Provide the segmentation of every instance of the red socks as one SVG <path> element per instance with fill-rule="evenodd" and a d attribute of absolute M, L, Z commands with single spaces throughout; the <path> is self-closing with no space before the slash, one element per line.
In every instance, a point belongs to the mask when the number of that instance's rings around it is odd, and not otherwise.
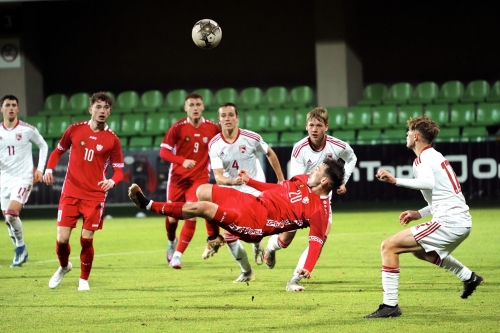
<path fill-rule="evenodd" d="M 81 273 L 80 278 L 83 279 L 88 280 L 92 266 L 94 256 L 93 239 L 89 239 L 83 238 L 81 236 L 80 240 L 81 246 L 82 248 L 80 256 L 81 268 Z"/>
<path fill-rule="evenodd" d="M 182 206 L 185 204 L 181 202 L 168 203 L 166 202 L 153 202 L 150 211 L 157 213 L 157 214 L 169 216 L 176 219 L 184 219 L 182 215 Z"/>
<path fill-rule="evenodd" d="M 61 267 L 65 267 L 68 266 L 69 256 L 71 251 L 70 244 L 68 243 L 60 243 L 56 241 L 56 252 Z"/>
<path fill-rule="evenodd" d="M 165 226 L 167 235 L 167 239 L 170 241 L 174 241 L 176 237 L 176 231 L 178 224 L 178 222 L 172 223 L 169 222 L 169 218 L 167 217 L 165 220 Z"/>
<path fill-rule="evenodd" d="M 179 241 L 177 245 L 176 251 L 183 253 L 189 244 L 189 243 L 193 237 L 195 231 L 196 225 L 196 221 L 190 220 L 186 220 L 185 219 L 184 224 L 179 237 Z"/>

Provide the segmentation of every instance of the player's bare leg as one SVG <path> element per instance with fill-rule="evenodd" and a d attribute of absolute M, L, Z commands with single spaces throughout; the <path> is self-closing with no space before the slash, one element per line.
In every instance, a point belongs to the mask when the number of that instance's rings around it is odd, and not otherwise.
<path fill-rule="evenodd" d="M 276 251 L 280 250 L 280 249 L 288 247 L 291 242 L 295 236 L 296 232 L 292 231 L 293 232 L 286 232 L 276 235 L 271 236 L 269 240 L 265 251 L 264 258 L 264 262 L 266 263 L 267 267 L 271 269 L 275 267 L 276 261 Z"/>

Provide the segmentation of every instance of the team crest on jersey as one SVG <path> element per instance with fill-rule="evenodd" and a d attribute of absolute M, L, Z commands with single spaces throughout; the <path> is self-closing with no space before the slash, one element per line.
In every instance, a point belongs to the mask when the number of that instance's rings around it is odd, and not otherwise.
<path fill-rule="evenodd" d="M 208 137 L 203 137 L 203 139 L 202 139 L 204 143 L 207 143 L 208 141 Z"/>
<path fill-rule="evenodd" d="M 327 153 L 326 156 L 326 158 L 332 159 L 333 157 L 332 153 Z"/>
<path fill-rule="evenodd" d="M 22 134 L 20 133 L 16 133 L 16 138 L 17 140 L 21 140 L 22 138 Z"/>
<path fill-rule="evenodd" d="M 309 198 L 308 197 L 304 197 L 302 200 L 303 205 L 304 204 L 308 204 L 309 202 Z"/>
<path fill-rule="evenodd" d="M 187 142 L 191 141 L 190 140 L 190 137 L 188 136 L 186 136 L 184 140 Z"/>
<path fill-rule="evenodd" d="M 97 151 L 101 151 L 103 148 L 103 146 L 99 144 L 97 144 L 96 147 Z"/>
<path fill-rule="evenodd" d="M 240 153 L 244 154 L 245 153 L 247 148 L 246 145 L 240 145 L 239 147 Z"/>
<path fill-rule="evenodd" d="M 80 142 L 80 146 L 85 146 L 86 144 L 85 140 L 81 140 Z"/>

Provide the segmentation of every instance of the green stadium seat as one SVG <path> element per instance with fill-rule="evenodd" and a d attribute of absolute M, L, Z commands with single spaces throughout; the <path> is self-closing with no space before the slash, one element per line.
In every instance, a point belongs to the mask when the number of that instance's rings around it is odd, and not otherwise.
<path fill-rule="evenodd" d="M 64 132 L 70 124 L 70 117 L 68 116 L 63 116 L 59 115 L 61 116 L 50 116 L 47 127 L 47 131 L 45 135 L 46 138 L 51 139 L 57 139 L 61 137 Z"/>
<path fill-rule="evenodd" d="M 139 106 L 139 100 L 140 98 L 138 93 L 134 91 L 125 91 L 121 93 L 120 93 L 117 98 L 114 107 L 112 108 L 112 112 L 117 113 L 131 113 L 133 109 Z"/>
<path fill-rule="evenodd" d="M 313 104 L 314 96 L 314 92 L 312 88 L 304 85 L 305 86 L 299 86 L 295 87 L 291 90 L 289 95 L 288 100 L 285 104 L 285 107 L 293 107 L 298 108 L 305 107 L 309 107 Z"/>
<path fill-rule="evenodd" d="M 479 103 L 478 105 L 476 119 L 473 125 L 476 126 L 491 126 L 500 124 L 500 103 Z"/>
<path fill-rule="evenodd" d="M 312 110 L 309 108 L 304 108 L 298 108 L 295 113 L 295 119 L 293 125 L 291 129 L 293 131 L 304 131 L 306 127 L 306 122 L 307 114 Z"/>
<path fill-rule="evenodd" d="M 238 104 L 238 108 L 243 110 L 244 109 L 252 109 L 259 108 L 263 101 L 264 96 L 263 92 L 260 88 L 256 87 L 248 87 L 241 91 L 239 100 Z"/>
<path fill-rule="evenodd" d="M 164 105 L 159 108 L 159 112 L 163 113 L 174 112 L 183 110 L 183 108 L 185 104 L 185 99 L 188 94 L 186 90 L 182 89 L 177 89 L 175 90 L 169 91 L 166 95 Z"/>
<path fill-rule="evenodd" d="M 397 109 L 395 105 L 378 105 L 374 107 L 372 115 L 372 123 L 370 127 L 372 129 L 383 129 L 387 128 L 396 127 L 397 123 Z"/>
<path fill-rule="evenodd" d="M 475 103 L 484 102 L 490 93 L 490 86 L 488 82 L 484 80 L 476 80 L 470 82 L 467 86 L 463 96 L 460 100 L 461 103 Z"/>
<path fill-rule="evenodd" d="M 229 88 L 223 88 L 218 90 L 215 94 L 215 103 L 217 104 L 217 108 L 222 104 L 227 103 L 229 102 L 237 105 L 238 95 L 238 93 L 236 89 L 227 87 Z"/>
<path fill-rule="evenodd" d="M 113 101 L 116 101 L 115 94 L 112 92 L 109 91 L 105 92 Z"/>
<path fill-rule="evenodd" d="M 341 129 L 337 130 L 331 131 L 331 135 L 338 139 L 339 139 L 346 142 L 350 144 L 352 144 L 355 142 L 356 138 L 356 131 L 354 130 L 339 130 Z"/>
<path fill-rule="evenodd" d="M 62 94 L 50 94 L 45 100 L 44 108 L 41 112 L 40 110 L 40 115 L 46 115 L 44 116 L 51 115 L 60 115 L 62 111 L 67 109 L 68 101 L 66 95 Z"/>
<path fill-rule="evenodd" d="M 433 103 L 439 104 L 450 103 L 457 103 L 463 95 L 464 91 L 464 85 L 460 81 L 454 80 L 446 82 L 441 86 L 440 91 L 438 96 Z"/>
<path fill-rule="evenodd" d="M 153 137 L 153 149 L 155 150 L 159 150 L 161 146 L 161 144 L 164 138 L 164 135 L 158 135 Z"/>
<path fill-rule="evenodd" d="M 346 125 L 343 127 L 346 129 L 366 129 L 370 127 L 371 123 L 371 111 L 370 107 L 366 106 L 352 106 L 347 110 L 346 121 Z"/>
<path fill-rule="evenodd" d="M 218 110 L 214 111 L 203 111 L 202 116 L 207 119 L 211 120 L 218 124 L 219 124 L 218 115 Z"/>
<path fill-rule="evenodd" d="M 292 147 L 300 140 L 304 138 L 308 134 L 304 131 L 285 131 L 287 132 L 282 132 L 280 136 L 280 140 L 279 145 L 285 147 Z"/>
<path fill-rule="evenodd" d="M 469 126 L 473 124 L 475 120 L 475 116 L 474 105 L 473 103 L 469 103 L 465 104 L 453 104 L 451 109 L 449 126 L 454 127 L 458 127 Z"/>
<path fill-rule="evenodd" d="M 192 91 L 202 96 L 203 101 L 205 110 L 210 110 L 216 108 L 214 104 L 214 95 L 211 89 L 207 88 L 202 88 Z"/>
<path fill-rule="evenodd" d="M 159 113 L 150 113 L 146 115 L 145 130 L 144 135 L 157 136 L 161 135 L 163 137 L 169 128 L 170 126 L 170 119 L 169 121 L 170 116 L 169 114 Z"/>
<path fill-rule="evenodd" d="M 357 144 L 370 145 L 374 145 L 380 143 L 381 139 L 381 131 L 377 129 L 369 129 L 367 130 L 359 130 L 358 133 L 356 142 Z"/>
<path fill-rule="evenodd" d="M 406 129 L 401 128 L 399 129 L 385 129 L 382 135 L 382 143 L 387 144 L 394 144 L 405 143 L 406 141 Z"/>
<path fill-rule="evenodd" d="M 67 109 L 61 112 L 61 113 L 65 114 L 74 115 L 80 115 L 85 113 L 87 114 L 89 113 L 88 109 L 90 105 L 90 96 L 88 93 L 83 92 L 74 94 L 69 98 Z"/>
<path fill-rule="evenodd" d="M 107 118 L 106 123 L 111 130 L 116 133 L 119 133 L 120 129 L 120 122 L 121 116 L 118 114 L 112 114 Z"/>
<path fill-rule="evenodd" d="M 127 137 L 119 137 L 120 142 L 123 150 L 127 150 L 128 148 L 128 144 L 129 138 Z"/>
<path fill-rule="evenodd" d="M 295 110 L 290 108 L 291 109 L 279 109 L 271 111 L 270 126 L 270 131 L 286 131 L 290 130 L 293 126 L 295 118 Z"/>
<path fill-rule="evenodd" d="M 410 118 L 414 118 L 420 116 L 422 116 L 424 112 L 423 109 L 422 105 L 401 105 L 400 108 L 398 115 L 398 122 L 396 127 L 402 127 L 406 128 L 407 122 Z"/>
<path fill-rule="evenodd" d="M 128 148 L 132 150 L 148 150 L 152 148 L 153 140 L 152 142 L 152 137 L 148 136 L 143 136 L 145 137 L 136 136 L 138 137 L 131 137 L 128 144 Z"/>
<path fill-rule="evenodd" d="M 147 113 L 156 112 L 162 106 L 164 97 L 162 92 L 158 90 L 150 90 L 143 93 L 140 98 L 139 105 L 132 110 L 136 113 Z"/>
<path fill-rule="evenodd" d="M 486 128 L 487 127 L 482 126 L 480 127 L 463 127 L 462 131 L 461 140 L 461 141 L 466 142 L 481 142 L 487 140 L 488 136 L 488 132 Z"/>
<path fill-rule="evenodd" d="M 433 102 L 438 95 L 439 89 L 438 85 L 434 82 L 422 82 L 417 85 L 415 91 L 414 95 L 409 100 L 409 104 L 429 104 Z"/>
<path fill-rule="evenodd" d="M 46 116 L 42 116 L 36 115 L 38 116 L 28 116 L 25 121 L 27 123 L 37 128 L 38 132 L 43 136 L 45 136 L 47 129 L 47 118 Z"/>
<path fill-rule="evenodd" d="M 346 123 L 346 116 L 347 112 L 345 107 L 328 107 L 327 110 L 328 110 L 329 118 L 329 129 L 332 130 L 341 129 L 345 127 Z"/>
<path fill-rule="evenodd" d="M 487 98 L 487 102 L 500 102 L 500 80 L 498 81 L 497 81 L 492 85 L 490 90 L 490 94 Z"/>
<path fill-rule="evenodd" d="M 407 104 L 413 93 L 413 89 L 410 83 L 404 82 L 399 82 L 391 86 L 388 93 L 387 98 L 383 102 L 384 104 L 389 105 L 402 105 Z"/>
<path fill-rule="evenodd" d="M 374 83 L 366 86 L 363 93 L 363 98 L 358 103 L 358 105 L 365 105 L 365 106 L 382 104 L 387 96 L 387 92 L 388 90 L 386 85 L 381 83 Z"/>
<path fill-rule="evenodd" d="M 179 111 L 175 112 L 171 112 L 170 115 L 170 126 L 172 126 L 178 121 L 184 118 L 187 118 L 187 113 L 184 111 Z"/>
<path fill-rule="evenodd" d="M 266 107 L 274 109 L 281 108 L 283 107 L 287 100 L 288 94 L 288 92 L 286 88 L 282 86 L 273 86 L 275 87 L 270 87 L 266 92 L 264 96 L 263 107 Z"/>
<path fill-rule="evenodd" d="M 425 116 L 435 121 L 440 127 L 445 126 L 449 126 L 449 108 L 448 104 L 430 104 L 432 105 L 427 105 L 425 111 Z"/>
<path fill-rule="evenodd" d="M 119 136 L 131 136 L 142 135 L 145 131 L 144 117 L 142 113 L 138 115 L 128 115 L 123 117 L 121 123 L 120 130 L 118 133 Z"/>
<path fill-rule="evenodd" d="M 78 115 L 74 115 L 72 118 L 72 122 L 70 123 L 76 123 L 89 120 L 91 119 L 91 115 L 88 113 L 85 115 L 82 114 Z"/>
<path fill-rule="evenodd" d="M 459 142 L 460 140 L 460 128 L 458 127 L 449 127 L 447 128 L 441 128 L 439 133 L 435 139 L 435 142 Z"/>
<path fill-rule="evenodd" d="M 279 133 L 277 132 L 268 132 L 264 133 L 260 133 L 260 134 L 262 138 L 269 146 L 273 147 L 278 145 L 279 141 Z"/>
<path fill-rule="evenodd" d="M 268 131 L 270 126 L 270 113 L 268 109 L 253 109 L 247 111 L 246 114 L 245 125 L 247 129 L 258 133 Z"/>

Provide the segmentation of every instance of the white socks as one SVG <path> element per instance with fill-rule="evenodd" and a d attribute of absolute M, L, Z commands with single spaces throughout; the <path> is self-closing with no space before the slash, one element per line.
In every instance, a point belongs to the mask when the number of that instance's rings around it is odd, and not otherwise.
<path fill-rule="evenodd" d="M 268 242 L 267 245 L 267 249 L 270 251 L 276 251 L 281 249 L 281 248 L 278 242 L 279 234 L 275 234 L 270 237 Z"/>
<path fill-rule="evenodd" d="M 390 306 L 396 306 L 398 303 L 398 288 L 399 276 L 400 268 L 393 268 L 386 266 L 382 266 L 382 276 L 383 298 L 383 303 Z"/>
<path fill-rule="evenodd" d="M 237 241 L 229 243 L 227 243 L 228 249 L 231 254 L 238 264 L 243 272 L 247 272 L 251 271 L 251 266 L 249 262 L 247 254 L 244 248 L 239 240 L 237 240 Z"/>
<path fill-rule="evenodd" d="M 21 221 L 19 217 L 7 214 L 5 216 L 5 220 L 9 229 L 9 235 L 15 239 L 15 244 L 13 244 L 17 247 L 25 245 L 23 234 L 23 226 Z"/>
<path fill-rule="evenodd" d="M 439 266 L 451 272 L 457 276 L 461 281 L 466 281 L 470 279 L 472 275 L 472 271 L 450 255 L 443 259 L 440 265 Z"/>

